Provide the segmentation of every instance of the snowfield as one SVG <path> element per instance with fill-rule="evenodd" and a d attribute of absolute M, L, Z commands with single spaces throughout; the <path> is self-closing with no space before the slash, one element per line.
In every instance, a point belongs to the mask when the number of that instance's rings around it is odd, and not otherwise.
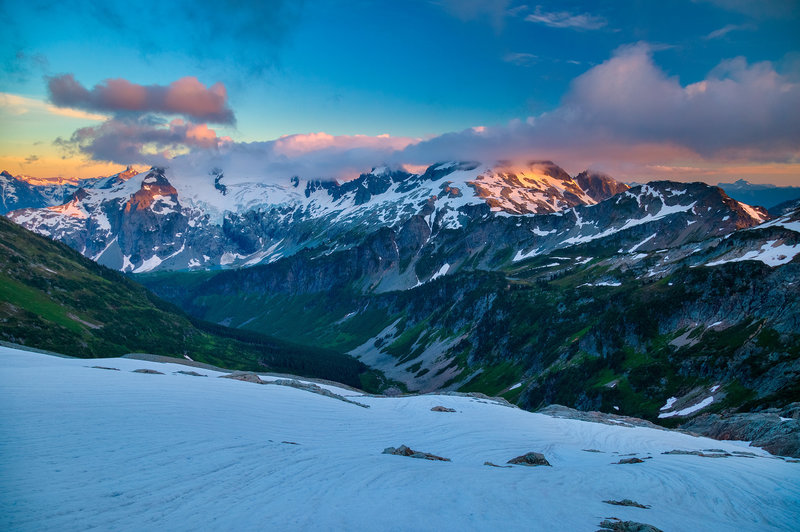
<path fill-rule="evenodd" d="M 63 358 L 0 347 L 0 530 L 548 530 L 593 531 L 608 516 L 647 523 L 666 531 L 695 530 L 791 530 L 800 522 L 800 464 L 787 462 L 740 442 L 722 442 L 661 430 L 554 418 L 471 397 L 432 395 L 393 398 L 373 397 L 329 387 L 370 409 L 297 388 L 216 378 L 219 373 L 185 366 L 127 359 L 80 360 Z M 552 466 L 492 468 L 483 462 L 501 464 L 528 451 L 542 452 Z M 438 462 L 382 454 L 383 448 L 402 445 L 452 459 Z M 755 453 L 724 458 L 660 454 L 675 449 L 690 451 L 708 449 Z M 627 498 L 652 507 L 648 509 L 608 505 L 603 500 Z M 613 464 L 632 452 L 644 463 Z M 455 413 L 430 411 L 436 404 L 455 409 Z M 165 375 L 133 373 L 149 367 Z M 182 375 L 179 371 L 196 371 L 209 377 Z"/>

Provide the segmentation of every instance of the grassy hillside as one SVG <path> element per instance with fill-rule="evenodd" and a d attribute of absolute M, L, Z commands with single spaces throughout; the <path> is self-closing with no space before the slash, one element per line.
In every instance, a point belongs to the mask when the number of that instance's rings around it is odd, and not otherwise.
<path fill-rule="evenodd" d="M 29 232 L 5 218 L 0 216 L 0 339 L 33 347 L 85 358 L 116 356 L 135 351 L 181 357 L 186 354 L 195 360 L 233 369 L 285 372 L 333 380 L 374 391 L 382 384 L 382 377 L 353 358 L 334 351 L 295 344 L 256 333 L 234 330 L 190 318 L 176 307 L 165 302 L 123 275 L 95 263 L 64 245 Z"/>

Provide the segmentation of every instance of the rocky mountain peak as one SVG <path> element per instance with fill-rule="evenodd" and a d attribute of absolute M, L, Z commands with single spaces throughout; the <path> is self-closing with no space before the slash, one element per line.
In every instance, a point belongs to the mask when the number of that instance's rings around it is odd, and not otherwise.
<path fill-rule="evenodd" d="M 142 182 L 141 188 L 125 203 L 124 212 L 129 212 L 148 209 L 155 204 L 159 202 L 164 203 L 169 206 L 173 206 L 177 205 L 178 199 L 178 192 L 167 179 L 164 174 L 164 169 L 153 167 Z"/>
<path fill-rule="evenodd" d="M 597 202 L 602 201 L 629 189 L 629 186 L 616 180 L 607 174 L 595 171 L 586 170 L 575 176 L 575 181 L 580 187 L 584 191 Z"/>
<path fill-rule="evenodd" d="M 115 175 L 121 180 L 126 181 L 134 176 L 138 175 L 139 172 L 135 169 L 128 165 L 125 170 Z"/>

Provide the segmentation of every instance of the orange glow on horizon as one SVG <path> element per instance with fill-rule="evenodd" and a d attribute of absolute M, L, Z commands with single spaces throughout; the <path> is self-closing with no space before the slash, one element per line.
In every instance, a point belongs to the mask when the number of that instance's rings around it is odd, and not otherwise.
<path fill-rule="evenodd" d="M 57 182 L 78 179 L 98 177 L 112 175 L 125 170 L 124 165 L 107 162 L 88 161 L 78 158 L 42 157 L 32 162 L 27 162 L 25 157 L 0 156 L 0 170 L 4 170 L 15 176 L 29 176 L 37 180 Z M 132 165 L 137 169 L 143 171 L 147 168 L 143 165 Z"/>
<path fill-rule="evenodd" d="M 574 175 L 586 168 L 596 168 L 621 181 L 634 181 L 641 182 L 653 180 L 702 181 L 715 185 L 719 182 L 730 182 L 740 179 L 745 179 L 754 183 L 769 183 L 781 186 L 800 186 L 800 163 L 775 163 L 749 164 L 738 162 L 728 165 L 709 161 L 686 159 L 675 160 L 663 159 L 657 163 L 645 161 L 646 157 L 639 157 L 639 161 L 621 161 L 615 164 L 593 165 L 590 159 L 583 161 L 556 157 L 553 161 Z M 124 165 L 109 162 L 91 161 L 79 157 L 67 158 L 44 155 L 33 161 L 21 156 L 0 155 L 0 170 L 5 170 L 14 175 L 30 176 L 37 179 L 57 182 L 58 178 L 65 180 L 113 175 L 124 170 Z M 347 181 L 370 169 L 366 168 L 354 168 L 338 176 L 338 181 Z M 418 174 L 424 172 L 429 165 L 407 163 L 399 165 L 408 172 Z M 201 127 L 191 133 L 199 139 L 212 140 L 212 130 Z M 133 165 L 138 171 L 147 170 L 147 165 Z M 323 144 L 327 139 L 323 133 Z"/>

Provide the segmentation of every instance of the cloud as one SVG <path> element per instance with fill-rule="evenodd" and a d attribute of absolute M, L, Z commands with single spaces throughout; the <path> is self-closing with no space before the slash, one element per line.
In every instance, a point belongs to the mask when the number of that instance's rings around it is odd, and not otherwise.
<path fill-rule="evenodd" d="M 0 55 L 0 69 L 8 80 L 12 80 L 19 83 L 24 83 L 37 75 L 42 75 L 48 71 L 49 65 L 47 58 L 43 54 L 37 53 L 32 54 L 22 49 L 18 48 L 16 50 L 4 56 Z M 0 16 L 2 16 L 2 10 L 0 10 Z"/>
<path fill-rule="evenodd" d="M 412 144 L 417 143 L 420 139 L 405 137 L 393 137 L 387 134 L 375 136 L 361 135 L 346 135 L 336 136 L 321 132 L 316 133 L 283 136 L 274 141 L 275 152 L 287 156 L 296 156 L 316 152 L 346 151 L 358 149 L 370 149 L 378 151 L 393 151 L 400 150 Z"/>
<path fill-rule="evenodd" d="M 57 138 L 53 143 L 70 155 L 84 155 L 96 161 L 107 161 L 125 165 L 136 164 L 165 165 L 175 155 L 189 152 L 193 150 L 214 151 L 232 141 L 229 137 L 218 137 L 216 133 L 205 124 L 198 124 L 178 119 L 166 122 L 152 114 L 132 119 L 113 118 L 97 126 L 80 128 L 73 133 L 69 139 Z"/>
<path fill-rule="evenodd" d="M 422 164 L 451 159 L 468 159 L 489 162 L 506 159 L 550 158 L 568 165 L 603 165 L 625 174 L 648 165 L 676 166 L 676 161 L 692 160 L 702 164 L 736 161 L 795 163 L 800 157 L 800 71 L 796 62 L 791 64 L 792 71 L 778 72 L 770 62 L 750 64 L 742 58 L 723 61 L 698 83 L 682 84 L 678 78 L 669 76 L 654 63 L 650 45 L 638 44 L 619 48 L 611 58 L 576 78 L 558 108 L 538 116 L 480 130 L 470 129 L 443 135 L 407 147 L 394 159 L 399 163 Z"/>
<path fill-rule="evenodd" d="M 440 0 L 441 6 L 447 11 L 456 17 L 464 21 L 473 20 L 488 20 L 497 31 L 501 30 L 505 18 L 509 13 L 508 7 L 511 0 Z"/>
<path fill-rule="evenodd" d="M 35 162 L 39 160 L 39 158 L 37 155 L 33 154 L 27 156 L 24 160 L 26 164 L 30 164 Z"/>
<path fill-rule="evenodd" d="M 307 178 L 348 178 L 382 164 L 417 168 L 444 160 L 475 160 L 490 164 L 504 160 L 519 162 L 532 159 L 553 159 L 573 173 L 592 166 L 628 180 L 659 176 L 689 178 L 694 169 L 706 167 L 720 176 L 725 165 L 771 164 L 796 166 L 800 159 L 800 62 L 787 61 L 780 70 L 770 62 L 748 63 L 743 57 L 723 61 L 698 82 L 685 83 L 666 73 L 654 62 L 652 46 L 642 43 L 618 48 L 610 58 L 574 79 L 558 107 L 546 113 L 500 125 L 475 127 L 422 140 L 404 137 L 355 135 L 334 136 L 323 132 L 287 136 L 267 142 L 237 143 L 219 137 L 206 126 L 182 121 L 164 122 L 149 115 L 132 121 L 112 120 L 96 127 L 79 129 L 70 140 L 60 142 L 93 158 L 123 164 L 165 164 L 191 175 L 206 175 L 209 168 L 222 167 L 227 175 L 278 181 L 297 175 Z"/>
<path fill-rule="evenodd" d="M 749 0 L 692 0 L 695 2 L 703 2 L 710 3 L 724 9 L 741 13 L 757 18 L 770 18 L 785 17 L 789 16 L 793 17 L 800 14 L 800 3 L 795 0 L 761 0 L 757 1 Z"/>
<path fill-rule="evenodd" d="M 19 49 L 25 53 L 36 45 L 36 33 L 30 34 L 20 30 L 29 26 L 28 22 L 35 21 L 38 28 L 56 27 L 58 40 L 65 42 L 90 39 L 92 43 L 123 42 L 125 46 L 149 58 L 162 54 L 178 54 L 197 63 L 204 71 L 234 68 L 248 74 L 262 74 L 279 64 L 281 50 L 293 34 L 303 13 L 303 0 L 272 0 L 265 2 L 249 2 L 241 0 L 175 0 L 132 3 L 126 0 L 105 0 L 101 2 L 90 0 L 27 0 L 23 2 L 0 2 L 0 15 L 6 22 L 0 40 L 0 66 L 10 70 L 25 68 L 25 62 L 14 56 Z"/>
<path fill-rule="evenodd" d="M 198 124 L 176 119 L 167 123 L 151 115 L 134 119 L 111 119 L 98 126 L 78 129 L 69 139 L 58 138 L 54 143 L 70 156 L 81 155 L 96 161 L 106 161 L 124 165 L 137 164 L 168 166 L 192 173 L 206 173 L 211 167 L 220 167 L 230 174 L 242 173 L 250 177 L 285 179 L 294 175 L 327 179 L 334 178 L 347 179 L 386 161 L 420 139 L 404 137 L 356 135 L 335 136 L 323 132 L 285 136 L 271 141 L 243 143 L 235 143 L 228 137 L 220 137 L 204 124 Z M 254 168 L 259 170 L 255 176 L 251 175 Z"/>
<path fill-rule="evenodd" d="M 528 53 L 508 53 L 503 57 L 503 61 L 519 66 L 528 66 L 536 62 L 538 58 L 536 55 Z"/>
<path fill-rule="evenodd" d="M 771 62 L 749 63 L 741 57 L 722 62 L 700 82 L 684 85 L 676 77 L 669 77 L 654 64 L 650 48 L 645 43 L 618 49 L 612 58 L 586 72 L 574 81 L 558 112 L 561 122 L 598 136 L 609 135 L 626 141 L 669 142 L 684 146 L 704 155 L 714 155 L 739 149 L 748 149 L 769 153 L 797 151 L 800 147 L 800 85 L 794 80 L 797 72 L 778 73 Z"/>
<path fill-rule="evenodd" d="M 156 85 L 139 85 L 123 79 L 108 79 L 90 89 L 86 88 L 76 80 L 71 73 L 47 78 L 47 86 L 50 99 L 57 107 L 83 109 L 89 111 L 120 113 L 160 113 L 181 115 L 192 120 L 225 124 L 235 124 L 234 112 L 228 106 L 226 87 L 220 82 L 206 88 L 196 77 L 185 77 L 177 80 L 166 86 Z"/>
<path fill-rule="evenodd" d="M 542 10 L 540 6 L 536 6 L 535 12 L 524 17 L 526 21 L 543 24 L 550 27 L 557 28 L 565 28 L 581 30 L 596 30 L 606 26 L 607 22 L 604 18 L 587 13 L 575 14 L 566 11 L 556 12 L 546 12 Z"/>
<path fill-rule="evenodd" d="M 0 93 L 0 108 L 4 112 L 15 116 L 26 114 L 30 112 L 44 112 L 54 115 L 93 121 L 105 120 L 110 117 L 106 115 L 95 113 L 91 113 L 76 109 L 64 108 L 60 108 L 44 101 L 9 93 Z"/>
<path fill-rule="evenodd" d="M 733 31 L 752 29 L 752 25 L 742 25 L 728 24 L 728 25 L 713 31 L 706 35 L 703 39 L 710 40 L 717 39 L 723 37 L 729 33 Z"/>

